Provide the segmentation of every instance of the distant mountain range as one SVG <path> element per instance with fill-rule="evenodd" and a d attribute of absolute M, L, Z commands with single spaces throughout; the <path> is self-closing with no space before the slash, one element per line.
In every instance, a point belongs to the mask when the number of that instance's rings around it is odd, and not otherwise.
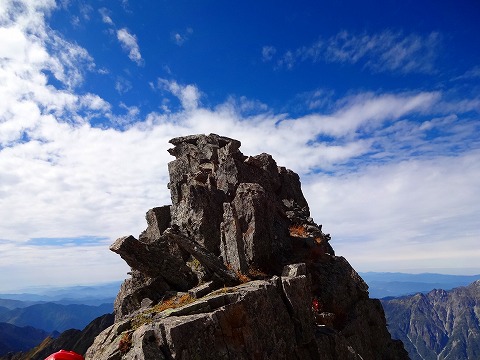
<path fill-rule="evenodd" d="M 453 359 L 457 360 L 480 359 L 480 279 L 467 286 L 456 288 L 450 291 L 440 290 L 433 290 L 426 294 L 419 293 L 415 295 L 382 300 L 390 333 L 393 338 L 402 340 L 412 360 L 434 360 Z"/>
<path fill-rule="evenodd" d="M 0 323 L 0 355 L 10 352 L 24 351 L 32 348 L 36 346 L 46 338 L 50 334 L 43 330 L 36 329 L 30 326 L 26 327 L 18 327 L 14 325 L 5 323 Z"/>
<path fill-rule="evenodd" d="M 43 359 L 48 356 L 47 352 L 53 349 L 59 350 L 62 345 L 75 346 L 83 350 L 81 344 L 86 343 L 81 337 L 88 336 L 93 340 L 91 327 L 95 329 L 96 325 L 91 325 L 92 320 L 113 312 L 113 302 L 119 290 L 120 282 L 91 286 L 76 286 L 61 288 L 34 288 L 14 294 L 10 293 L 0 294 L 0 356 L 10 353 L 28 350 L 42 343 L 41 350 L 37 349 L 41 355 L 30 353 L 17 358 L 20 359 Z M 86 332 L 87 335 L 81 335 L 83 329 L 90 326 L 90 330 Z M 108 320 L 113 322 L 110 314 Z M 76 345 L 71 342 L 76 339 Z"/>
<path fill-rule="evenodd" d="M 18 342 L 18 339 L 10 337 L 10 333 L 4 337 L 0 332 L 0 338 L 11 344 L 8 348 L 1 347 L 2 342 L 0 340 L 0 360 L 43 360 L 51 354 L 62 349 L 69 349 L 83 355 L 91 345 L 98 334 L 114 322 L 114 314 L 106 314 L 95 319 L 86 326 L 83 330 L 71 329 L 59 334 L 54 337 L 50 336 L 43 336 L 39 341 L 37 337 L 31 339 L 37 342 L 28 346 Z M 19 332 L 20 340 L 33 336 L 24 328 L 19 328 L 23 333 Z M 12 329 L 16 326 L 10 325 Z M 12 345 L 17 347 L 12 349 Z M 0 324 L 0 329 L 3 327 Z"/>
<path fill-rule="evenodd" d="M 18 300 L 0 299 L 0 304 L 5 305 L 0 307 L 0 356 L 10 353 L 29 350 L 42 343 L 47 349 L 55 348 L 64 344 L 70 345 L 71 339 L 76 339 L 83 344 L 81 329 L 92 327 L 91 323 L 93 319 L 108 315 L 108 320 L 113 322 L 113 303 L 94 306 L 79 304 L 62 305 L 55 303 L 41 303 L 30 305 L 31 302 L 23 302 Z M 93 339 L 91 330 L 86 334 Z M 20 359 L 31 359 L 28 356 Z M 43 360 L 46 356 L 38 358 Z"/>
<path fill-rule="evenodd" d="M 82 305 L 64 305 L 53 303 L 42 303 L 25 307 L 21 307 L 0 311 L 0 323 L 6 323 L 22 327 L 29 326 L 49 332 L 57 331 L 61 332 L 71 328 L 82 329 L 95 318 L 105 314 L 113 312 L 113 303 L 96 306 Z"/>
<path fill-rule="evenodd" d="M 120 288 L 121 281 L 89 286 L 50 287 L 44 287 L 30 288 L 14 293 L 0 293 L 0 299 L 16 300 L 23 302 L 16 304 L 12 302 L 12 306 L 4 305 L 7 303 L 0 303 L 0 306 L 6 306 L 10 308 L 21 306 L 28 306 L 43 302 L 52 302 L 65 305 L 72 304 L 97 305 L 113 302 Z"/>
<path fill-rule="evenodd" d="M 417 274 L 368 272 L 360 274 L 369 286 L 370 297 L 382 299 L 390 331 L 394 338 L 402 339 L 412 359 L 438 359 L 444 359 L 443 355 L 453 354 L 448 359 L 473 359 L 478 357 L 467 357 L 458 354 L 458 344 L 462 344 L 461 348 L 475 348 L 473 341 L 480 343 L 474 332 L 468 336 L 464 335 L 463 325 L 471 332 L 475 327 L 475 318 L 472 313 L 480 313 L 477 307 L 478 295 L 475 291 L 480 281 L 466 288 L 461 288 L 450 291 L 442 291 L 470 284 L 475 280 L 480 279 L 480 275 L 472 276 L 432 274 Z M 76 286 L 64 288 L 38 288 L 15 294 L 0 294 L 0 360 L 4 359 L 1 355 L 9 352 L 22 351 L 34 347 L 47 338 L 36 351 L 35 357 L 31 351 L 12 359 L 40 359 L 52 349 L 60 349 L 63 343 L 71 346 L 68 339 L 75 339 L 83 344 L 81 330 L 88 325 L 94 329 L 98 326 L 89 324 L 93 319 L 113 311 L 113 302 L 120 286 L 120 282 L 92 286 Z M 395 299 L 390 298 L 414 293 L 424 293 Z M 471 350 L 480 358 L 480 353 L 475 350 Z M 471 304 L 475 304 L 472 311 Z"/>
<path fill-rule="evenodd" d="M 426 293 L 434 289 L 438 289 L 449 290 L 461 286 L 465 286 L 479 279 L 480 275 L 450 275 L 430 273 L 415 274 L 399 273 L 375 272 L 365 272 L 360 274 L 368 285 L 370 297 L 375 298 L 395 297 L 420 293 Z"/>
<path fill-rule="evenodd" d="M 370 297 L 375 298 L 394 297 L 413 294 L 421 292 L 426 293 L 434 289 L 440 289 L 449 290 L 456 287 L 465 286 L 480 278 L 480 275 L 449 275 L 432 273 L 414 274 L 392 272 L 361 272 L 360 274 L 369 286 Z M 2 307 L 7 307 L 10 309 L 17 307 L 24 307 L 46 302 L 51 302 L 64 305 L 75 304 L 81 304 L 94 306 L 113 302 L 120 288 L 121 281 L 104 284 L 84 286 L 29 288 L 17 293 L 0 293 L 0 313 Z"/>

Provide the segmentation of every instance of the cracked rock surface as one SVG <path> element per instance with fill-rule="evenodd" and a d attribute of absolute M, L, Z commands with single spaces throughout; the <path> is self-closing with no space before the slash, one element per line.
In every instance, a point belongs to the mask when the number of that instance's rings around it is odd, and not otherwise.
<path fill-rule="evenodd" d="M 313 221 L 297 174 L 277 164 L 270 155 L 245 156 L 240 151 L 240 141 L 211 134 L 181 137 L 170 140 L 174 147 L 168 151 L 176 158 L 168 165 L 172 205 L 153 208 L 146 213 L 147 229 L 137 238 L 131 235 L 119 238 L 110 249 L 119 254 L 131 268 L 130 276 L 123 284 L 115 302 L 115 324 L 101 333 L 85 355 L 87 360 L 157 359 L 408 359 L 402 343 L 392 340 L 387 330 L 383 311 L 379 302 L 369 298 L 367 285 L 343 257 L 336 256 L 330 244 L 330 235 L 322 233 L 322 227 Z"/>

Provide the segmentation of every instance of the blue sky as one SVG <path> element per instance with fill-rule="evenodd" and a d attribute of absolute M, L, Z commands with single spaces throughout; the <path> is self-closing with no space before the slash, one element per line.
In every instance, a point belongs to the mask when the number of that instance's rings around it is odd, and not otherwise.
<path fill-rule="evenodd" d="M 169 203 L 167 164 L 173 159 L 167 152 L 169 138 L 196 133 L 216 133 L 239 139 L 245 154 L 271 153 L 279 164 L 298 172 L 314 218 L 331 236 L 336 253 L 346 257 L 358 271 L 479 273 L 480 151 L 480 5 L 475 1 L 333 1 L 245 1 L 238 3 L 219 1 L 150 1 L 0 0 L 0 219 L 0 272 L 0 291 L 43 285 L 89 284 L 126 278 L 127 265 L 107 248 L 117 237 L 129 234 L 136 236 L 146 227 L 144 213 L 150 208 Z"/>

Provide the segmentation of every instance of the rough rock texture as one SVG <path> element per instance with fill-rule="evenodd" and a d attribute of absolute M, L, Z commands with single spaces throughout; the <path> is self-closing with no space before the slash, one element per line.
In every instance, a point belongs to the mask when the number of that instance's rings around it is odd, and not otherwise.
<path fill-rule="evenodd" d="M 241 154 L 239 141 L 211 134 L 182 137 L 171 140 L 174 147 L 168 151 L 177 159 L 169 163 L 170 183 L 172 204 L 147 211 L 147 229 L 136 239 L 131 235 L 120 238 L 110 247 L 132 267 L 131 277 L 123 283 L 115 303 L 116 323 L 100 334 L 86 354 L 86 359 L 98 360 L 135 359 L 408 359 L 402 343 L 391 339 L 387 330 L 383 311 L 379 301 L 369 299 L 367 286 L 344 258 L 336 256 L 329 242 L 330 238 L 310 217 L 308 205 L 302 193 L 298 175 L 276 164 L 268 153 L 250 157 Z"/>
<path fill-rule="evenodd" d="M 394 337 L 403 341 L 411 359 L 433 359 L 437 360 L 450 359 L 460 360 L 467 359 L 480 359 L 480 279 L 467 286 L 456 288 L 450 291 L 440 290 L 433 290 L 427 294 L 419 294 L 391 299 L 386 299 L 382 301 L 388 321 L 390 331 Z"/>

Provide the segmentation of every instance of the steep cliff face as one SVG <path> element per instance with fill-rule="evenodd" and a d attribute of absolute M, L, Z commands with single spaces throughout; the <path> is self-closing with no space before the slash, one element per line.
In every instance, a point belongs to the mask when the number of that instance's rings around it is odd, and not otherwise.
<path fill-rule="evenodd" d="M 390 339 L 380 301 L 368 298 L 368 287 L 343 257 L 336 256 L 329 243 L 330 237 L 312 220 L 297 174 L 278 165 L 269 154 L 262 154 L 251 157 L 241 154 L 239 141 L 212 134 L 176 138 L 170 141 L 174 146 L 169 152 L 177 158 L 169 164 L 172 205 L 150 209 L 146 216 L 148 227 L 137 239 L 130 235 L 119 239 L 110 247 L 132 267 L 131 277 L 124 282 L 115 302 L 116 323 L 100 334 L 86 354 L 87 359 L 350 359 L 408 359 L 401 343 Z"/>
<path fill-rule="evenodd" d="M 388 300 L 382 300 L 387 316 L 390 331 L 394 337 L 403 341 L 411 359 L 423 359 L 427 360 L 448 359 L 462 360 L 480 358 L 480 279 L 466 287 L 460 287 L 449 291 L 441 290 L 434 290 L 426 294 L 420 294 Z"/>

